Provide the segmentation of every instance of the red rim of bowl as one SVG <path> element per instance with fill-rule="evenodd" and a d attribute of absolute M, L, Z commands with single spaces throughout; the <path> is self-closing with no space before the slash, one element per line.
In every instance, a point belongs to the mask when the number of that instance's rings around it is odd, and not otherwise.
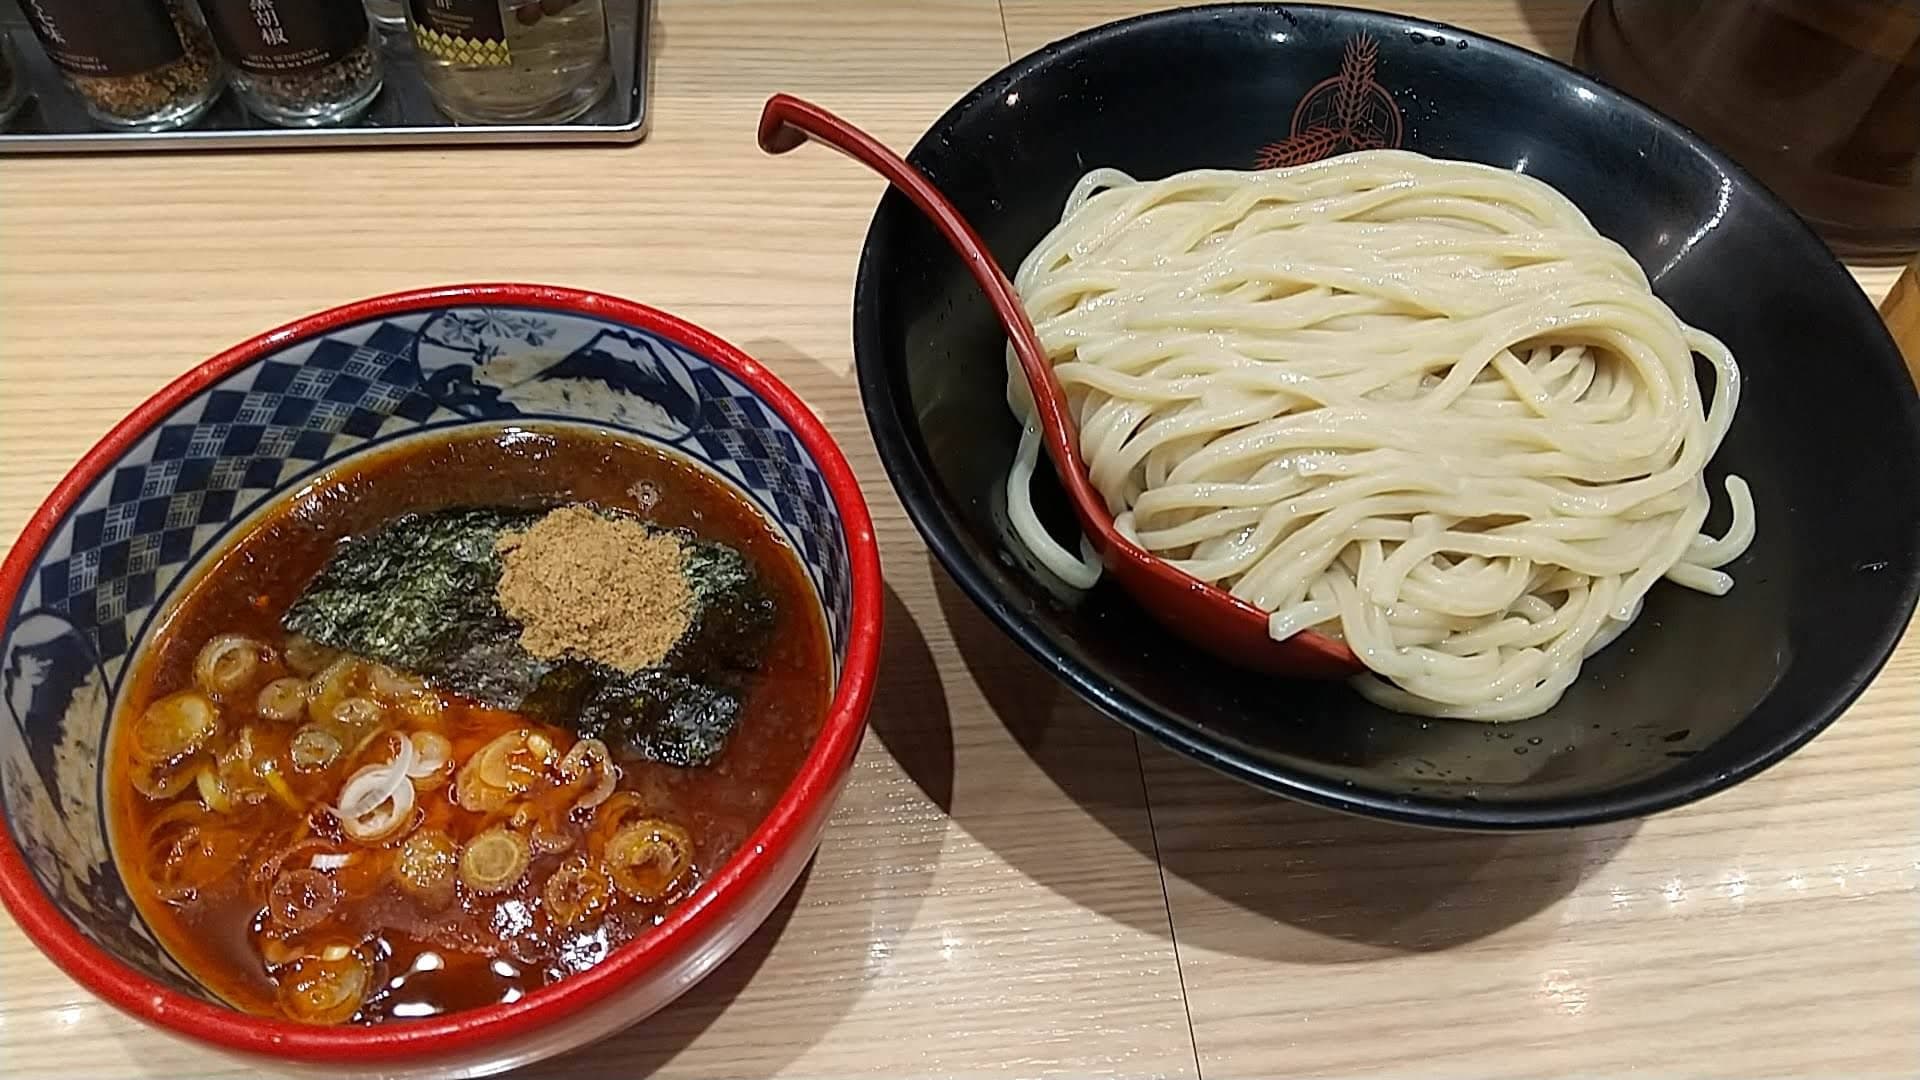
<path fill-rule="evenodd" d="M 754 833 L 693 898 L 674 909 L 658 928 L 590 969 L 530 994 L 516 1002 L 367 1027 L 325 1028 L 256 1016 L 178 993 L 136 972 L 86 938 L 66 920 L 33 878 L 9 828 L 0 827 L 0 899 L 39 948 L 76 981 L 121 1010 L 163 1028 L 235 1051 L 303 1061 L 366 1062 L 445 1055 L 526 1035 L 601 1002 L 674 957 L 686 943 L 723 922 L 797 838 L 817 804 L 833 794 L 838 778 L 857 749 L 873 690 L 881 631 L 881 568 L 870 517 L 858 481 L 837 445 L 803 402 L 755 360 L 708 332 L 656 309 L 609 296 L 566 288 L 515 284 L 478 284 L 416 290 L 364 300 L 301 319 L 222 352 L 181 376 L 135 409 L 82 457 L 25 525 L 0 569 L 0 594 L 11 608 L 32 562 L 77 500 L 158 422 L 195 394 L 247 363 L 299 341 L 365 321 L 447 306 L 494 305 L 542 308 L 625 322 L 678 342 L 727 370 L 760 396 L 787 423 L 820 469 L 842 521 L 850 556 L 852 609 L 842 673 L 819 736 L 792 783 Z"/>

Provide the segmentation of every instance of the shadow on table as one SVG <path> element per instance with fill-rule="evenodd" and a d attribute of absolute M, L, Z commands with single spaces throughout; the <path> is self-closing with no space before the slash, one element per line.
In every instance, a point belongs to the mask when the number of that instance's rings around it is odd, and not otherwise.
<path fill-rule="evenodd" d="M 1153 839 L 1147 829 L 1137 753 L 1127 734 L 1068 696 L 1009 641 L 992 629 L 935 564 L 931 576 L 940 607 L 969 672 L 1023 750 L 1073 802 L 1151 859 Z M 894 758 L 931 801 L 1014 865 L 1045 861 L 1055 852 L 1047 830 L 1035 828 L 1032 809 L 985 796 L 956 804 L 954 734 L 943 703 L 938 717 L 929 716 L 924 703 L 916 698 L 897 711 L 875 706 L 870 725 Z M 911 623 L 912 616 L 890 591 L 883 671 L 904 663 L 903 682 L 930 681 L 929 695 L 939 692 L 939 673 L 916 630 L 913 641 L 898 640 L 894 627 Z M 993 778 L 978 778 L 969 786 L 984 792 L 994 787 Z M 1156 918 L 1147 930 L 1164 936 L 1164 921 Z M 1079 896 L 1085 906 L 1098 906 Z"/>
<path fill-rule="evenodd" d="M 1127 761 L 1139 773 L 1123 776 L 1113 760 L 1084 752 L 1101 730 L 1116 731 L 1118 726 L 1075 697 L 990 623 L 936 566 L 935 588 L 959 652 L 996 714 L 1037 765 L 1065 792 L 1121 838 L 1161 865 L 1177 941 L 1226 953 L 1297 962 L 1348 962 L 1386 954 L 1448 949 L 1496 933 L 1547 908 L 1618 853 L 1638 827 L 1632 822 L 1588 829 L 1524 834 L 1449 833 L 1381 823 L 1274 797 L 1195 764 L 1142 738 Z M 1102 902 L 1030 843 L 1019 815 L 984 813 L 977 818 L 963 804 L 953 815 L 972 834 L 1040 883 L 1097 910 Z M 903 767 L 932 794 L 952 782 L 935 761 L 919 760 L 888 739 Z M 1151 831 L 1133 828 L 1144 800 Z M 1166 934 L 1157 918 L 1142 930 Z"/>
<path fill-rule="evenodd" d="M 955 773 L 954 735 L 937 664 L 910 610 L 889 584 L 884 591 L 884 631 L 879 682 L 869 719 L 870 729 L 931 802 L 944 812 L 952 813 Z M 884 693 L 889 687 L 898 692 Z"/>
<path fill-rule="evenodd" d="M 1527 920 L 1567 895 L 1623 849 L 1639 827 L 1635 821 L 1572 830 L 1511 834 L 1447 832 L 1397 825 L 1334 812 L 1266 794 L 1142 740 L 1143 762 L 1178 941 L 1210 950 L 1291 963 L 1352 963 L 1394 954 L 1434 952 L 1465 945 Z"/>
<path fill-rule="evenodd" d="M 898 852 L 899 858 L 875 858 L 876 845 L 859 837 L 838 836 L 830 825 L 821 850 L 763 924 L 730 958 L 663 1010 L 595 1044 L 510 1074 L 520 1080 L 563 1076 L 575 1080 L 673 1075 L 675 1059 L 709 1032 L 730 1009 L 742 1009 L 702 1049 L 702 1074 L 721 1068 L 742 1075 L 769 1075 L 807 1052 L 852 1011 L 864 991 L 866 966 L 872 950 L 889 951 L 912 926 L 938 860 L 939 836 L 928 834 L 929 852 Z M 945 778 L 945 790 L 951 793 L 953 750 L 945 700 L 931 651 L 906 608 L 890 587 L 885 592 L 886 637 L 872 714 L 915 719 L 914 744 L 927 754 L 920 764 Z M 835 817 L 855 827 L 885 827 L 885 799 L 865 799 L 859 763 Z M 748 990 L 779 947 L 780 952 L 760 993 Z M 780 948 L 783 936 L 803 904 L 795 940 Z M 778 1032 L 777 1038 L 759 1038 L 756 1028 Z"/>

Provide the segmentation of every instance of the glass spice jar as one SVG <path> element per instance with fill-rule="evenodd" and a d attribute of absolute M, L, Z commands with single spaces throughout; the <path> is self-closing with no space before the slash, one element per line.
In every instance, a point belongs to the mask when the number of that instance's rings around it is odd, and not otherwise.
<path fill-rule="evenodd" d="M 18 112 L 26 97 L 25 82 L 20 70 L 11 36 L 5 29 L 0 29 L 0 129 L 4 129 Z"/>
<path fill-rule="evenodd" d="M 604 0 L 410 0 L 408 14 L 424 79 L 439 108 L 459 123 L 560 123 L 577 118 L 599 101 L 613 84 Z"/>
<path fill-rule="evenodd" d="M 258 117 L 284 127 L 316 127 L 348 122 L 363 113 L 382 89 L 381 62 L 373 32 L 360 0 L 202 0 L 215 40 L 231 68 L 230 80 L 244 105 Z"/>
<path fill-rule="evenodd" d="M 88 113 L 101 125 L 118 129 L 156 131 L 181 127 L 197 119 L 215 102 L 222 88 L 222 69 L 203 20 L 189 0 L 20 0 L 29 22 L 50 58 L 81 99 Z"/>
<path fill-rule="evenodd" d="M 404 0 L 364 0 L 364 6 L 368 15 L 381 31 L 400 31 L 406 27 L 406 12 Z"/>

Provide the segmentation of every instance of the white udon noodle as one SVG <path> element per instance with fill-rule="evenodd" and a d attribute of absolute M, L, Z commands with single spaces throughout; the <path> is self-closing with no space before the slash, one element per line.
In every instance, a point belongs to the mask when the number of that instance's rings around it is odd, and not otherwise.
<path fill-rule="evenodd" d="M 1626 630 L 1659 578 L 1719 596 L 1733 584 L 1718 568 L 1743 553 L 1755 532 L 1749 488 L 1729 476 L 1732 525 L 1723 539 L 1700 534 L 1710 503 L 1703 470 L 1724 437 L 1739 401 L 1740 371 L 1722 342 L 1681 322 L 1652 292 L 1640 267 L 1551 186 L 1518 173 L 1398 151 L 1370 151 L 1264 172 L 1198 170 L 1147 183 L 1107 168 L 1087 174 L 1070 194 L 1062 221 L 1023 262 L 1015 283 L 1072 405 L 1091 478 L 1125 533 L 1155 555 L 1268 611 L 1276 640 L 1310 628 L 1346 641 L 1370 671 L 1353 682 L 1365 697 L 1400 712 L 1489 721 L 1525 719 L 1554 705 L 1589 656 Z M 1085 589 L 1100 576 L 1096 559 L 1062 549 L 1038 522 L 1029 489 L 1040 446 L 1024 379 L 1010 369 L 1009 402 L 1026 425 L 1007 490 L 1010 522 L 1022 543 L 1057 577 Z M 1715 370 L 1710 407 L 1695 380 L 1695 352 Z"/>

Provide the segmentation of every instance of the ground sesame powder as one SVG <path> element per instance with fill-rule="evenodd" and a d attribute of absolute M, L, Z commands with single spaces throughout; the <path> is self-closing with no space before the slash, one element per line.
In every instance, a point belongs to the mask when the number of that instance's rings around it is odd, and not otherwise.
<path fill-rule="evenodd" d="M 504 565 L 495 593 L 504 611 L 522 624 L 520 643 L 531 655 L 548 660 L 570 658 L 592 660 L 629 673 L 660 664 L 689 627 L 694 600 L 683 570 L 684 546 L 679 536 L 627 519 L 606 517 L 582 505 L 557 507 L 523 531 L 503 534 L 495 545 Z"/>

